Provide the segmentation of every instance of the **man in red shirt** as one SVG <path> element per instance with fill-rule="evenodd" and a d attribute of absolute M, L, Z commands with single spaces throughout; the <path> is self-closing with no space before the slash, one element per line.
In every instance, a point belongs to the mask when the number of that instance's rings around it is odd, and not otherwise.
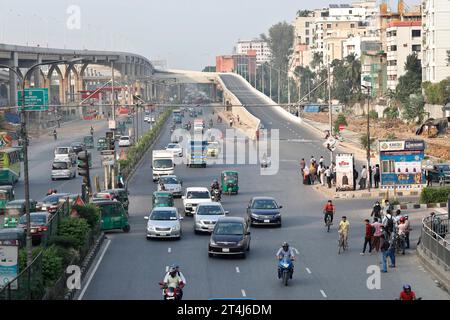
<path fill-rule="evenodd" d="M 362 250 L 361 255 L 364 255 L 366 250 L 367 244 L 369 245 L 369 254 L 371 254 L 372 248 L 372 244 L 373 228 L 371 224 L 370 223 L 369 219 L 365 219 L 365 238 L 363 248 L 363 252 Z"/>
<path fill-rule="evenodd" d="M 332 203 L 332 200 L 328 200 L 327 204 L 324 206 L 323 213 L 325 214 L 324 219 L 325 224 L 326 224 L 327 218 L 327 216 L 330 216 L 331 218 L 331 224 L 333 221 L 333 216 L 335 212 L 335 207 Z"/>
<path fill-rule="evenodd" d="M 409 285 L 405 285 L 403 286 L 403 290 L 400 294 L 400 300 L 417 300 L 415 294 L 411 289 L 411 286 Z"/>

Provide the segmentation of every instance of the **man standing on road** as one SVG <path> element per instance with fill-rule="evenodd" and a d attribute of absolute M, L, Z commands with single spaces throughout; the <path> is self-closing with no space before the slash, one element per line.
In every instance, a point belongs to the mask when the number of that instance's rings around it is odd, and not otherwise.
<path fill-rule="evenodd" d="M 384 226 L 382 226 L 382 234 L 380 238 L 381 255 L 382 263 L 382 268 L 381 272 L 386 274 L 387 270 L 387 257 L 389 256 L 391 260 L 391 267 L 395 267 L 395 252 L 393 257 L 392 255 L 391 246 L 387 232 L 384 230 Z"/>
<path fill-rule="evenodd" d="M 359 182 L 361 190 L 366 188 L 367 178 L 367 170 L 365 165 L 363 165 L 361 172 L 361 177 Z"/>
<path fill-rule="evenodd" d="M 373 228 L 371 224 L 370 223 L 369 219 L 365 219 L 365 236 L 364 241 L 363 250 L 360 255 L 364 255 L 366 250 L 367 244 L 369 245 L 369 254 L 373 253 L 372 252 L 372 244 Z"/>
<path fill-rule="evenodd" d="M 344 245 L 347 249 L 348 247 L 348 239 L 349 227 L 349 223 L 347 220 L 346 216 L 342 216 L 342 219 L 339 224 L 338 233 L 342 233 L 344 238 Z"/>
<path fill-rule="evenodd" d="M 374 218 L 374 222 L 370 225 L 375 228 L 373 233 L 372 244 L 372 248 L 375 249 L 376 253 L 378 253 L 380 249 L 380 242 L 382 234 L 382 225 L 379 221 L 378 218 Z"/>
<path fill-rule="evenodd" d="M 53 131 L 54 140 L 57 140 L 57 134 L 56 127 Z"/>
<path fill-rule="evenodd" d="M 324 173 L 324 174 L 326 178 L 328 188 L 331 188 L 332 186 L 332 182 L 331 171 L 329 167 L 327 167 Z"/>
<path fill-rule="evenodd" d="M 300 168 L 302 175 L 303 173 L 304 168 L 305 170 L 305 166 L 306 164 L 304 158 L 302 158 L 300 162 Z"/>
<path fill-rule="evenodd" d="M 234 126 L 233 125 L 233 120 L 234 119 L 230 118 L 229 123 L 230 127 Z"/>
<path fill-rule="evenodd" d="M 379 165 L 378 163 L 375 167 L 375 171 L 374 178 L 375 188 L 379 188 L 380 176 L 380 170 Z"/>

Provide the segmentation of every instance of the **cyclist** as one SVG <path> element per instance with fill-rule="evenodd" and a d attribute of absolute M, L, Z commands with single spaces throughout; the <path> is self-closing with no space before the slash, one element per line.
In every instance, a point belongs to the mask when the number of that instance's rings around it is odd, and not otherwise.
<path fill-rule="evenodd" d="M 407 284 L 403 286 L 403 291 L 400 292 L 400 300 L 417 300 L 417 299 L 414 292 L 411 290 L 411 286 Z"/>
<path fill-rule="evenodd" d="M 344 247 L 347 247 L 347 243 L 349 228 L 349 223 L 347 220 L 346 216 L 342 216 L 342 219 L 339 224 L 338 233 L 343 235 L 344 239 Z"/>
<path fill-rule="evenodd" d="M 330 216 L 331 220 L 331 225 L 333 221 L 333 217 L 335 212 L 335 207 L 332 202 L 332 200 L 328 200 L 328 201 L 325 205 L 323 209 L 324 217 L 324 221 L 326 226 L 327 216 Z"/>
<path fill-rule="evenodd" d="M 95 135 L 94 134 L 94 130 L 93 126 L 91 126 L 90 131 L 91 136 Z"/>

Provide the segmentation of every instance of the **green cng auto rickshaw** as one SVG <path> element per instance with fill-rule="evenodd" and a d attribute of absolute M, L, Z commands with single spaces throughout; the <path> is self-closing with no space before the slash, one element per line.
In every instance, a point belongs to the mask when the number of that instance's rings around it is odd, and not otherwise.
<path fill-rule="evenodd" d="M 97 146 L 97 150 L 100 151 L 106 150 L 107 148 L 106 138 L 102 137 L 100 137 L 99 139 L 98 137 Z"/>
<path fill-rule="evenodd" d="M 101 209 L 101 231 L 118 230 L 122 230 L 125 232 L 130 232 L 130 227 L 127 215 L 125 210 L 121 202 L 117 201 L 107 200 L 100 200 L 92 202 Z"/>
<path fill-rule="evenodd" d="M 85 136 L 83 137 L 83 141 L 86 146 L 86 148 L 91 149 L 95 148 L 94 147 L 94 140 L 92 135 L 88 135 L 90 136 Z"/>
<path fill-rule="evenodd" d="M 0 186 L 0 213 L 3 212 L 8 202 L 14 200 L 14 187 L 9 185 L 3 185 L 5 186 Z"/>
<path fill-rule="evenodd" d="M 21 199 L 17 200 L 14 200 L 7 203 L 5 209 L 4 208 L 5 215 L 3 223 L 3 228 L 16 228 L 20 217 L 25 214 L 25 199 Z M 35 212 L 36 210 L 37 201 L 30 199 L 30 212 Z"/>
<path fill-rule="evenodd" d="M 236 171 L 223 171 L 221 174 L 221 187 L 223 192 L 226 193 L 230 194 L 234 193 L 237 194 L 239 189 L 238 184 L 238 172 Z"/>
<path fill-rule="evenodd" d="M 152 208 L 159 207 L 174 207 L 174 200 L 173 196 L 171 192 L 159 191 L 157 191 L 153 193 L 152 200 Z"/>

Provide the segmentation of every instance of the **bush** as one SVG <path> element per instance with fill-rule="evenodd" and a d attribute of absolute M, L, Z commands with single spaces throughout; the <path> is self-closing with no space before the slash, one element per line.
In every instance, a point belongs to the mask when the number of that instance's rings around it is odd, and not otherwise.
<path fill-rule="evenodd" d="M 368 139 L 367 134 L 363 134 L 360 138 L 360 143 L 363 149 L 367 151 L 368 149 Z M 370 149 L 373 150 L 375 146 L 374 146 L 376 139 L 374 138 L 370 138 Z"/>
<path fill-rule="evenodd" d="M 62 259 L 63 266 L 67 266 L 72 263 L 77 262 L 80 256 L 77 250 L 73 248 L 67 248 L 59 246 L 55 246 L 58 253 L 58 254 Z"/>
<path fill-rule="evenodd" d="M 344 115 L 345 114 L 340 113 L 337 118 L 334 124 L 334 132 L 339 132 L 339 126 L 342 125 L 348 126 L 348 124 Z"/>
<path fill-rule="evenodd" d="M 397 119 L 399 116 L 399 112 L 398 108 L 394 107 L 387 107 L 383 112 L 384 117 L 388 119 Z"/>
<path fill-rule="evenodd" d="M 72 207 L 77 211 L 77 212 L 79 216 L 87 221 L 89 225 L 90 229 L 94 229 L 97 227 L 100 220 L 101 214 L 100 208 L 96 206 L 91 204 L 86 204 L 88 205 L 81 206 L 77 205 Z"/>
<path fill-rule="evenodd" d="M 369 111 L 369 118 L 373 120 L 378 119 L 378 112 L 374 111 L 376 110 L 373 110 Z"/>
<path fill-rule="evenodd" d="M 73 239 L 76 249 L 80 249 L 85 244 L 86 236 L 90 229 L 88 223 L 85 219 L 72 217 L 68 217 L 61 221 L 58 232 L 58 236 L 65 236 Z"/>
<path fill-rule="evenodd" d="M 397 137 L 395 133 L 390 132 L 388 133 L 383 137 L 387 140 L 393 140 L 397 139 Z"/>
<path fill-rule="evenodd" d="M 63 235 L 65 236 L 58 236 L 58 235 L 52 237 L 49 242 L 49 245 L 55 245 L 65 249 L 74 248 L 77 246 L 77 240 L 72 236 Z"/>
<path fill-rule="evenodd" d="M 450 186 L 446 186 L 448 187 L 427 187 L 422 190 L 420 197 L 420 202 L 425 204 L 430 203 L 436 203 L 447 202 L 448 198 L 450 194 Z"/>
<path fill-rule="evenodd" d="M 43 253 L 42 260 L 42 270 L 44 285 L 47 287 L 51 287 L 55 282 L 60 277 L 63 270 L 63 258 L 59 256 L 58 251 L 54 245 L 45 249 Z"/>

